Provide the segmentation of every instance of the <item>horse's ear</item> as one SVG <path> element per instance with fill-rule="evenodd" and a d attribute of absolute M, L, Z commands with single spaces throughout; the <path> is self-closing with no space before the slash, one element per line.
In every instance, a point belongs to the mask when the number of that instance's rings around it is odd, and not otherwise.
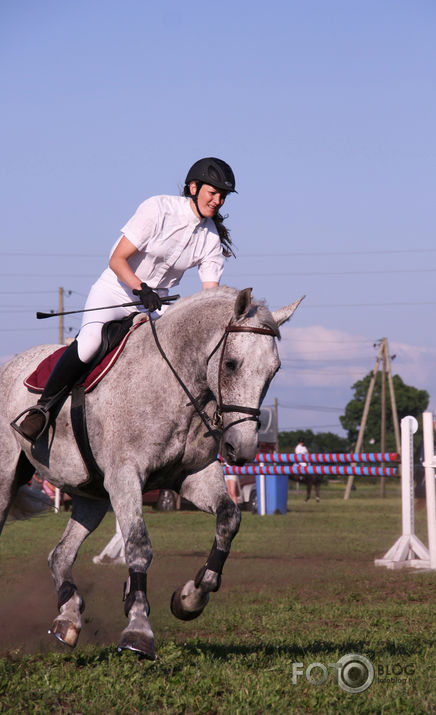
<path fill-rule="evenodd" d="M 278 326 L 282 325 L 285 322 L 290 319 L 293 314 L 299 305 L 306 296 L 302 296 L 296 301 L 276 311 L 272 312 L 273 317 Z"/>
<path fill-rule="evenodd" d="M 238 294 L 235 303 L 235 316 L 236 320 L 242 319 L 247 314 L 249 309 L 251 305 L 251 297 L 252 287 L 241 290 Z"/>

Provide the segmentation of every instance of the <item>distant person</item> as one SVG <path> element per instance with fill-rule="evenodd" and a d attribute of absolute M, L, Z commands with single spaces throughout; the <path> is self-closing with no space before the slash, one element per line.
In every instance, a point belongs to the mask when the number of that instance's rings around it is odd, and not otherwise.
<path fill-rule="evenodd" d="M 313 484 L 315 487 L 316 502 L 320 502 L 320 488 L 321 478 L 317 475 L 306 474 L 303 478 L 306 485 L 306 494 L 305 503 L 308 502 L 311 496 L 312 486 Z M 305 455 L 308 454 L 308 450 L 304 443 L 303 438 L 300 438 L 297 445 L 295 449 L 295 454 Z M 307 466 L 307 462 L 298 462 L 302 466 Z"/>
<path fill-rule="evenodd" d="M 138 306 L 125 307 L 114 304 L 132 302 L 137 296 L 143 304 L 138 308 L 152 314 L 162 308 L 161 298 L 167 296 L 170 288 L 178 285 L 186 270 L 197 266 L 203 289 L 218 288 L 224 265 L 224 257 L 234 255 L 228 230 L 223 223 L 224 217 L 219 213 L 228 194 L 235 191 L 235 177 L 230 166 L 220 159 L 209 157 L 196 161 L 187 173 L 182 196 L 162 195 L 152 197 L 143 202 L 121 230 L 121 235 L 112 248 L 108 266 L 92 286 L 85 305 L 86 312 L 104 306 L 115 306 L 84 313 L 81 327 L 76 339 L 68 347 L 53 368 L 43 392 L 37 404 L 28 409 L 24 419 L 19 425 L 14 420 L 10 425 L 33 444 L 45 431 L 73 386 L 82 379 L 100 346 L 103 323 L 123 318 L 136 311 Z"/>
<path fill-rule="evenodd" d="M 305 503 L 309 501 L 311 494 L 312 489 L 312 485 L 314 485 L 315 489 L 316 502 L 320 503 L 320 486 L 322 479 L 322 477 L 318 475 L 306 475 L 305 479 L 306 487 L 306 494 Z"/>
<path fill-rule="evenodd" d="M 239 479 L 237 475 L 225 475 L 225 478 L 227 490 L 230 497 L 235 504 L 238 505 L 238 497 L 240 496 Z"/>
<path fill-rule="evenodd" d="M 306 446 L 305 447 L 304 439 L 300 438 L 296 447 L 295 448 L 294 453 L 298 455 L 307 454 L 308 454 L 308 450 Z M 302 465 L 302 466 L 306 466 L 306 462 L 302 461 L 298 463 Z"/>

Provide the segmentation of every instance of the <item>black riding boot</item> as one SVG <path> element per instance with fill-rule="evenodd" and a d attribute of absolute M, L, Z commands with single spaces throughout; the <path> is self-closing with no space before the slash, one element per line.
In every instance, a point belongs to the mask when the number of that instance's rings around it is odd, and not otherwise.
<path fill-rule="evenodd" d="M 39 437 L 43 434 L 49 423 L 52 410 L 67 397 L 71 389 L 86 372 L 89 365 L 81 361 L 78 355 L 77 341 L 75 340 L 68 347 L 59 359 L 52 371 L 40 398 L 35 406 L 26 410 L 26 417 L 19 426 L 15 423 L 24 413 L 20 414 L 10 425 L 29 441 L 34 444 Z"/>

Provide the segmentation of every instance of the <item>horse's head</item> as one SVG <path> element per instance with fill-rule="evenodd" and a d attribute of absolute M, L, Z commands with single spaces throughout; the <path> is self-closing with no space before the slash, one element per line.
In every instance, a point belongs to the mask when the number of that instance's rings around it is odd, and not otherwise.
<path fill-rule="evenodd" d="M 303 298 L 271 314 L 263 304 L 252 301 L 250 288 L 241 291 L 237 294 L 233 314 L 220 341 L 211 355 L 208 365 L 208 383 L 217 400 L 216 424 L 223 430 L 220 449 L 223 458 L 230 464 L 241 464 L 254 459 L 257 448 L 257 436 L 259 409 L 272 379 L 280 366 L 280 362 L 275 339 L 280 337 L 279 326 L 290 318 Z"/>

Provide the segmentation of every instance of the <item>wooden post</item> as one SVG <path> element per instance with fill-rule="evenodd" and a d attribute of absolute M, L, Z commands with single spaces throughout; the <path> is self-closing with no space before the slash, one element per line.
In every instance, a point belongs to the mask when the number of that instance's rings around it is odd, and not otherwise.
<path fill-rule="evenodd" d="M 384 453 L 386 446 L 386 364 L 387 342 L 385 338 L 382 340 L 383 350 L 381 382 L 381 452 Z M 385 496 L 385 477 L 381 475 L 380 482 L 380 495 L 383 499 Z"/>
<path fill-rule="evenodd" d="M 380 361 L 383 360 L 383 365 L 381 389 L 381 451 L 385 452 L 386 426 L 386 374 L 387 374 L 390 396 L 392 415 L 394 430 L 396 447 L 396 451 L 400 454 L 401 448 L 400 431 L 393 383 L 387 337 L 380 340 L 380 345 L 367 394 L 359 432 L 355 448 L 355 452 L 359 453 L 362 449 L 364 433 L 376 378 L 379 367 Z M 351 474 L 348 479 L 344 497 L 345 501 L 349 498 L 354 478 Z M 385 496 L 385 478 L 381 476 L 381 496 Z"/>
<path fill-rule="evenodd" d="M 396 447 L 396 451 L 400 454 L 401 450 L 400 430 L 399 426 L 395 395 L 392 375 L 391 368 L 390 358 L 388 349 L 386 349 L 386 357 L 388 380 L 389 389 L 390 393 L 391 407 L 394 430 Z"/>
<path fill-rule="evenodd" d="M 383 344 L 381 344 L 377 355 L 375 367 L 374 367 L 370 383 L 366 397 L 362 419 L 355 448 L 356 453 L 360 452 L 363 442 L 363 438 L 371 400 L 377 374 L 383 350 Z M 350 475 L 348 478 L 347 484 L 344 496 L 344 500 L 348 500 L 351 492 L 354 476 Z"/>

